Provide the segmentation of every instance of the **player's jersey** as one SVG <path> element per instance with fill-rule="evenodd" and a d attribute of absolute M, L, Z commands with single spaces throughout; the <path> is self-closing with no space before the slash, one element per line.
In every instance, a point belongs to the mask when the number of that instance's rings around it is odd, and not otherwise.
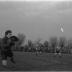
<path fill-rule="evenodd" d="M 4 50 L 2 51 L 6 50 L 10 50 L 10 38 L 6 37 L 5 36 L 2 40 L 1 46 L 1 50 Z"/>
<path fill-rule="evenodd" d="M 19 40 L 18 39 L 16 36 L 11 36 L 10 38 L 6 37 L 2 38 L 1 45 L 1 50 L 11 50 L 12 46 L 16 44 L 14 43 Z"/>

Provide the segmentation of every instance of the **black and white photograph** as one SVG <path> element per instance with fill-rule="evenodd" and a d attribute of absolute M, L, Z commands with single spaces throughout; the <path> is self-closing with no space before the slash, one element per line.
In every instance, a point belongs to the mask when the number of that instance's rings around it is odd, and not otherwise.
<path fill-rule="evenodd" d="M 0 0 L 0 71 L 72 71 L 72 0 Z"/>

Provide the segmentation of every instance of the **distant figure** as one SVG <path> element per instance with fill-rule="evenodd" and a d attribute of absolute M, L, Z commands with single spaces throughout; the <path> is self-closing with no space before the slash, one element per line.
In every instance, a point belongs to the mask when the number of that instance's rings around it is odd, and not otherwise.
<path fill-rule="evenodd" d="M 7 57 L 10 57 L 10 61 L 15 64 L 14 58 L 13 55 L 14 57 L 11 47 L 12 49 L 12 46 L 16 43 L 14 42 L 18 41 L 18 38 L 16 36 L 12 36 L 12 31 L 11 30 L 7 30 L 5 33 L 5 37 L 2 38 L 1 51 L 2 63 L 3 66 L 7 66 Z"/>
<path fill-rule="evenodd" d="M 36 46 L 36 56 L 38 56 L 38 48 Z"/>
<path fill-rule="evenodd" d="M 39 56 L 37 55 L 42 54 L 41 49 L 38 47 L 36 47 L 36 56 Z"/>
<path fill-rule="evenodd" d="M 61 47 L 57 46 L 55 50 L 55 55 L 57 55 L 58 54 L 61 58 Z"/>

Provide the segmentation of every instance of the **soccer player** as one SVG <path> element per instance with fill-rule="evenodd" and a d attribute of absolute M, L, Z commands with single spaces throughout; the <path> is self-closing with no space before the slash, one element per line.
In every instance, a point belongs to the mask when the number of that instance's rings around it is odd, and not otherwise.
<path fill-rule="evenodd" d="M 7 66 L 7 57 L 10 57 L 10 61 L 15 64 L 14 57 L 12 50 L 13 49 L 11 49 L 14 44 L 14 41 L 16 37 L 14 36 L 12 36 L 12 31 L 11 30 L 7 30 L 5 33 L 5 37 L 2 38 L 1 51 L 2 63 L 3 66 Z"/>
<path fill-rule="evenodd" d="M 58 54 L 61 58 L 61 47 L 57 46 L 55 50 L 55 55 L 57 55 Z"/>
<path fill-rule="evenodd" d="M 38 56 L 38 48 L 36 46 L 36 56 Z"/>

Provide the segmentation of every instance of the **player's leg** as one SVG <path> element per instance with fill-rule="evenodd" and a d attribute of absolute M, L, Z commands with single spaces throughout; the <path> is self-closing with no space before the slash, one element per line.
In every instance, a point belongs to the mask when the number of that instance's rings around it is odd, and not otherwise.
<path fill-rule="evenodd" d="M 39 53 L 40 53 L 41 56 L 42 52 L 41 49 Z"/>
<path fill-rule="evenodd" d="M 54 57 L 55 56 L 57 55 L 57 49 L 55 49 Z"/>
<path fill-rule="evenodd" d="M 58 54 L 60 58 L 61 56 L 62 58 L 61 50 L 60 50 Z"/>
<path fill-rule="evenodd" d="M 8 57 L 10 57 L 10 61 L 15 64 L 16 63 L 14 59 L 14 56 L 12 51 L 9 51 L 8 53 Z"/>
<path fill-rule="evenodd" d="M 6 53 L 2 51 L 1 55 L 2 59 L 2 64 L 3 66 L 7 66 L 7 54 Z"/>
<path fill-rule="evenodd" d="M 13 56 L 10 58 L 10 59 L 12 63 L 16 64 L 16 63 Z"/>
<path fill-rule="evenodd" d="M 40 48 L 39 51 L 40 56 L 42 53 Z"/>

